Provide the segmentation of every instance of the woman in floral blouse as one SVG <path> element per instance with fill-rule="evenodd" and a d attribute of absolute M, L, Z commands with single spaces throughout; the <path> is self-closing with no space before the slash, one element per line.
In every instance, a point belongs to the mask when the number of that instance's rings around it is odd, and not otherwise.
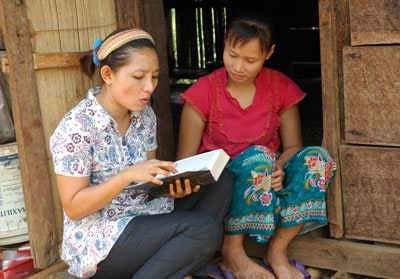
<path fill-rule="evenodd" d="M 61 202 L 64 212 L 64 230 L 62 246 L 62 258 L 69 266 L 69 273 L 80 278 L 202 278 L 206 276 L 206 261 L 217 251 L 222 239 L 222 221 L 229 205 L 232 192 L 233 179 L 231 174 L 225 170 L 219 183 L 205 187 L 196 186 L 192 189 L 188 180 L 183 181 L 177 180 L 174 185 L 170 184 L 170 196 L 151 198 L 146 190 L 136 190 L 126 187 L 133 182 L 147 181 L 162 184 L 154 175 L 160 174 L 167 176 L 175 171 L 175 162 L 156 160 L 156 116 L 148 103 L 158 83 L 159 62 L 153 39 L 147 32 L 139 29 L 128 29 L 115 31 L 104 40 L 100 39 L 95 42 L 94 49 L 81 58 L 81 65 L 84 73 L 92 77 L 97 67 L 103 82 L 101 86 L 90 89 L 86 98 L 64 116 L 50 139 L 50 144 Z"/>

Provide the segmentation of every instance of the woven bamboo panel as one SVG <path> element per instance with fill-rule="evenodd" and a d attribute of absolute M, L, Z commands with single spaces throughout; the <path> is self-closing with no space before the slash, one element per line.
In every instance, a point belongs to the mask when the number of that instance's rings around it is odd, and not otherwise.
<path fill-rule="evenodd" d="M 114 0 L 28 0 L 26 3 L 28 20 L 30 24 L 30 29 L 33 55 L 35 63 L 35 73 L 42 118 L 43 130 L 47 146 L 49 138 L 63 115 L 80 101 L 86 94 L 88 88 L 98 83 L 98 78 L 93 81 L 81 74 L 78 58 L 80 54 L 91 49 L 94 41 L 99 38 L 103 38 L 116 28 L 115 7 Z M 62 235 L 62 213 L 56 189 L 53 194 L 54 206 L 57 212 L 58 234 L 60 240 Z M 56 188 L 55 177 L 51 176 L 52 185 Z M 53 170 L 51 159 L 49 159 L 49 170 Z M 51 158 L 50 153 L 47 158 Z"/>

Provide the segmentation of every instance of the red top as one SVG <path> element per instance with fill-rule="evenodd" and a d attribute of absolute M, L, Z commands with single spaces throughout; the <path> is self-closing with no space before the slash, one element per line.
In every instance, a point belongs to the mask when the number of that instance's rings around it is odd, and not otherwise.
<path fill-rule="evenodd" d="M 225 68 L 221 68 L 208 75 L 200 78 L 185 93 L 181 94 L 182 102 L 189 102 L 199 113 L 206 123 L 198 153 L 222 148 L 230 155 L 232 159 L 248 147 L 252 145 L 262 145 L 268 147 L 271 151 L 276 151 L 280 145 L 279 131 L 278 130 L 280 123 L 280 115 L 286 110 L 303 99 L 306 95 L 292 80 L 282 73 L 269 68 L 263 68 L 256 80 L 256 93 L 254 99 L 253 104 L 245 109 L 241 108 L 237 100 L 231 97 L 230 93 L 226 90 L 226 73 Z"/>

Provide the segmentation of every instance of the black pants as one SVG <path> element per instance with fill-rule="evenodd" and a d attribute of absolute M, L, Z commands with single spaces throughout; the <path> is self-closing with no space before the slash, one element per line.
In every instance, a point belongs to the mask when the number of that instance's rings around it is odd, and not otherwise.
<path fill-rule="evenodd" d="M 144 278 L 155 279 L 169 278 L 180 279 L 187 275 L 192 275 L 196 278 L 206 278 L 205 264 L 220 247 L 223 235 L 222 224 L 223 219 L 229 207 L 234 183 L 232 174 L 225 170 L 216 184 L 202 186 L 200 191 L 184 198 L 175 200 L 175 207 L 173 212 L 166 214 L 140 216 L 133 218 L 115 244 L 107 258 L 98 265 L 99 270 L 93 278 L 97 279 L 128 278 L 140 279 Z"/>

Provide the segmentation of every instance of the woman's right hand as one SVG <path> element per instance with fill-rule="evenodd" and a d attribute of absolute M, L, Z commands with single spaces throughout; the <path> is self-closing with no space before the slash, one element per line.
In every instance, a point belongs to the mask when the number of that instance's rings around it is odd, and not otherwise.
<path fill-rule="evenodd" d="M 156 159 L 151 159 L 146 161 L 145 161 L 131 166 L 123 171 L 130 177 L 130 181 L 137 182 L 148 181 L 160 185 L 164 183 L 155 177 L 155 176 L 159 174 L 167 177 L 177 172 L 176 168 L 177 164 L 175 162 L 158 160 Z"/>
<path fill-rule="evenodd" d="M 277 163 L 272 173 L 272 177 L 271 186 L 274 191 L 277 192 L 281 191 L 283 188 L 283 183 L 285 174 L 281 165 Z"/>
<path fill-rule="evenodd" d="M 187 178 L 182 180 L 184 185 L 182 185 L 182 181 L 181 179 L 177 179 L 176 178 L 175 183 L 170 183 L 169 186 L 169 194 L 171 197 L 178 198 L 182 198 L 191 194 L 199 191 L 201 186 L 196 184 L 193 188 L 192 186 L 189 178 Z"/>

